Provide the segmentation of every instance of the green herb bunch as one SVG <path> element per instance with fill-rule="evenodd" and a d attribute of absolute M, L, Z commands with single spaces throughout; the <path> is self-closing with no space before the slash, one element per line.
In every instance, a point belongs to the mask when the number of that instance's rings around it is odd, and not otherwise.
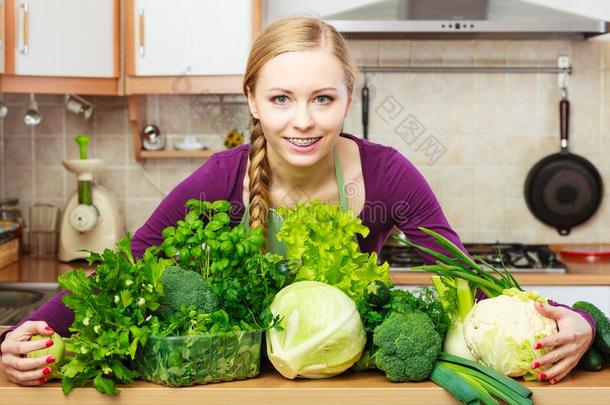
<path fill-rule="evenodd" d="M 75 333 L 66 341 L 66 350 L 73 353 L 72 358 L 61 368 L 63 392 L 67 394 L 75 387 L 86 385 L 90 380 L 98 391 L 108 394 L 118 394 L 113 378 L 122 383 L 130 383 L 138 374 L 129 368 L 128 360 L 134 358 L 139 347 L 143 347 L 150 332 L 149 315 L 158 308 L 163 289 L 160 278 L 164 270 L 171 262 L 167 260 L 160 260 L 147 252 L 142 259 L 134 261 L 131 251 L 131 237 L 129 233 L 117 243 L 115 250 L 107 249 L 101 254 L 90 252 L 89 264 L 97 263 L 96 273 L 88 278 L 82 268 L 58 277 L 61 288 L 70 290 L 71 294 L 63 296 L 62 300 L 66 306 L 74 310 L 75 318 L 69 330 Z"/>
<path fill-rule="evenodd" d="M 192 199 L 184 204 L 189 210 L 184 219 L 177 222 L 176 226 L 167 227 L 162 231 L 163 241 L 159 247 L 150 249 L 153 254 L 164 256 L 173 260 L 184 269 L 199 272 L 211 286 L 218 297 L 220 306 L 234 322 L 244 322 L 259 329 L 266 329 L 274 324 L 274 320 L 268 308 L 276 292 L 293 281 L 297 270 L 295 263 L 284 259 L 281 255 L 263 252 L 265 240 L 260 227 L 250 230 L 244 225 L 231 226 L 229 213 L 233 207 L 228 201 L 222 200 L 211 202 Z"/>

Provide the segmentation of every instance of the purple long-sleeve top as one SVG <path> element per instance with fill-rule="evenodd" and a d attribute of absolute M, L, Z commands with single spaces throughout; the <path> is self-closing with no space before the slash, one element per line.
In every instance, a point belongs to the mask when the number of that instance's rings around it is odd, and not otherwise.
<path fill-rule="evenodd" d="M 420 172 L 397 149 L 368 141 L 343 132 L 342 137 L 351 139 L 358 144 L 364 181 L 365 203 L 359 217 L 370 230 L 367 238 L 357 237 L 362 252 L 379 252 L 394 225 L 413 242 L 431 248 L 438 249 L 432 238 L 417 229 L 422 226 L 441 234 L 465 250 L 458 236 L 449 224 L 432 190 Z M 136 232 L 132 240 L 132 251 L 135 257 L 141 257 L 147 247 L 160 244 L 162 240 L 161 233 L 164 228 L 174 224 L 186 214 L 184 203 L 193 198 L 211 201 L 222 199 L 230 201 L 235 207 L 231 213 L 232 224 L 239 224 L 245 209 L 242 199 L 243 183 L 248 159 L 249 143 L 236 148 L 216 153 L 193 173 L 174 188 Z M 69 329 L 75 314 L 60 301 L 66 291 L 62 291 L 24 320 L 44 320 L 56 331 L 63 336 L 69 335 Z M 433 263 L 433 257 L 422 254 L 425 263 Z M 4 340 L 5 332 L 0 338 L 0 343 Z"/>

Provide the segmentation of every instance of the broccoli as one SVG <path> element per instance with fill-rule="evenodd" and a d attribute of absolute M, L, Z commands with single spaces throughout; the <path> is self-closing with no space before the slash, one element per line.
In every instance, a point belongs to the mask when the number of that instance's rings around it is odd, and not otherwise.
<path fill-rule="evenodd" d="M 164 296 L 159 300 L 160 305 L 156 313 L 160 319 L 165 319 L 172 315 L 180 312 L 182 306 L 195 306 L 197 310 L 206 313 L 210 313 L 219 309 L 218 298 L 210 286 L 201 275 L 193 271 L 187 270 L 177 266 L 166 268 L 161 277 L 161 281 L 164 289 Z"/>
<path fill-rule="evenodd" d="M 441 349 L 441 337 L 435 329 L 435 325 L 425 313 L 417 310 L 405 312 L 393 312 L 383 320 L 381 324 L 375 328 L 373 336 L 375 351 L 370 360 L 374 360 L 375 366 L 384 372 L 389 380 L 397 382 L 406 381 L 420 381 L 426 379 L 431 373 Z"/>

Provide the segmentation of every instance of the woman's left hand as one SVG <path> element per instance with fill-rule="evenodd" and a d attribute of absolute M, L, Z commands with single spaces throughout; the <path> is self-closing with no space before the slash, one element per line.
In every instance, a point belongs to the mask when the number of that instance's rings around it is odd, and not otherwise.
<path fill-rule="evenodd" d="M 567 375 L 577 364 L 580 359 L 588 349 L 592 342 L 593 338 L 593 332 L 591 326 L 579 313 L 563 307 L 536 303 L 535 308 L 542 315 L 548 318 L 554 319 L 557 323 L 559 330 L 557 334 L 543 338 L 534 343 L 534 349 L 540 349 L 545 348 L 549 351 L 543 356 L 532 363 L 532 368 L 536 369 L 542 366 L 547 366 L 548 368 L 539 374 L 539 380 L 549 380 L 550 384 L 555 384 Z"/>

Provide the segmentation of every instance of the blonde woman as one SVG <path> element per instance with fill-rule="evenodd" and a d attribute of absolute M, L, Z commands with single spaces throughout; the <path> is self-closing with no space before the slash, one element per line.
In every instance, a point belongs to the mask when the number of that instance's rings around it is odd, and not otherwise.
<path fill-rule="evenodd" d="M 357 240 L 363 252 L 379 251 L 392 228 L 396 226 L 416 243 L 433 247 L 433 242 L 416 228 L 422 226 L 435 230 L 462 247 L 459 237 L 451 228 L 436 198 L 423 177 L 409 161 L 393 148 L 373 143 L 342 132 L 343 123 L 350 110 L 357 73 L 343 38 L 333 27 L 313 18 L 290 18 L 273 23 L 258 38 L 251 49 L 243 84 L 253 120 L 250 144 L 217 153 L 172 191 L 134 236 L 132 249 L 135 256 L 141 256 L 148 246 L 160 244 L 162 230 L 184 216 L 184 203 L 190 198 L 230 200 L 236 208 L 231 214 L 233 223 L 248 222 L 251 227 L 262 226 L 269 242 L 273 242 L 279 219 L 273 208 L 316 199 L 331 203 L 339 203 L 344 210 L 351 209 L 371 231 L 367 238 Z M 62 292 L 6 336 L 1 346 L 5 371 L 11 381 L 25 385 L 37 385 L 45 381 L 46 359 L 26 359 L 18 355 L 46 346 L 46 341 L 28 342 L 29 337 L 36 333 L 50 335 L 53 329 L 66 336 L 74 314 L 60 302 Z M 563 307 L 549 307 L 540 311 L 558 320 L 560 333 L 541 342 L 552 349 L 539 363 L 553 365 L 541 378 L 556 381 L 566 375 L 586 350 L 592 339 L 592 327 L 578 314 Z"/>

